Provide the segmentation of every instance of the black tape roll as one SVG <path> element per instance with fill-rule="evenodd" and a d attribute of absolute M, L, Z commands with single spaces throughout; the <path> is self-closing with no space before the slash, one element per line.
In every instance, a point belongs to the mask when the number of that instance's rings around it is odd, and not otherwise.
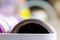
<path fill-rule="evenodd" d="M 19 23 L 15 26 L 11 32 L 12 33 L 52 33 L 52 32 L 48 25 L 44 22 L 40 20 L 34 19 L 29 19 L 25 20 Z"/>

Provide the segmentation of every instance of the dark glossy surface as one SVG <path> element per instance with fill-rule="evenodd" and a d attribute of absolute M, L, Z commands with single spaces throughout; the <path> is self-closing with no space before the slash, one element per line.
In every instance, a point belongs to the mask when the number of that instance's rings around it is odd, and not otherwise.
<path fill-rule="evenodd" d="M 0 33 L 2 33 L 2 30 L 0 28 Z"/>
<path fill-rule="evenodd" d="M 35 33 L 33 34 L 38 33 L 50 33 L 46 30 L 48 29 L 46 29 L 42 26 L 34 23 L 28 23 L 30 24 L 23 25 L 21 29 L 19 29 L 18 33 Z"/>

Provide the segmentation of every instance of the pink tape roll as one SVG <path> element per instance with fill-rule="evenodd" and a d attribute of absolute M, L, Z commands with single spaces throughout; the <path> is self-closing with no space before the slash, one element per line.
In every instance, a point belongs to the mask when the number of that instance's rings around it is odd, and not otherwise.
<path fill-rule="evenodd" d="M 0 25 L 0 33 L 6 33 L 5 30 L 1 24 Z"/>

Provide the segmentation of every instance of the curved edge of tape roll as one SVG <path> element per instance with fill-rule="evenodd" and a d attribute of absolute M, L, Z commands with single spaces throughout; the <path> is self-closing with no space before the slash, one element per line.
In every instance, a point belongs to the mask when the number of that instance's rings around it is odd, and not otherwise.
<path fill-rule="evenodd" d="M 0 23 L 3 27 L 5 30 L 5 32 L 8 32 L 9 30 L 9 28 L 7 24 L 1 19 L 0 18 Z"/>
<path fill-rule="evenodd" d="M 5 30 L 1 24 L 0 25 L 0 33 L 6 33 Z"/>
<path fill-rule="evenodd" d="M 29 1 L 27 2 L 28 6 L 28 7 L 37 6 L 38 6 L 44 9 L 48 12 L 48 16 L 49 15 L 51 20 L 55 20 L 56 18 L 56 13 L 53 8 L 48 2 L 44 1 Z"/>
<path fill-rule="evenodd" d="M 21 28 L 23 25 L 30 23 L 36 23 L 40 25 L 44 26 L 44 28 L 45 28 L 50 32 L 48 33 L 53 33 L 51 34 L 55 33 L 55 30 L 52 29 L 55 29 L 51 27 L 53 26 L 50 26 L 46 23 L 40 20 L 34 19 L 29 19 L 25 20 L 16 25 L 11 32 L 11 33 L 15 33 L 19 31 L 17 29 Z"/>

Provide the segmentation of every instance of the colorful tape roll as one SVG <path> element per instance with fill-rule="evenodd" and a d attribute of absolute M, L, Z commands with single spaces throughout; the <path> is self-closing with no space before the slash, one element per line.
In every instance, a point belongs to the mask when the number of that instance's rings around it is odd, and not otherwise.
<path fill-rule="evenodd" d="M 52 33 L 52 31 L 51 31 L 49 26 L 44 22 L 40 20 L 34 19 L 28 19 L 26 20 L 25 20 L 19 23 L 15 26 L 11 32 L 12 33 L 30 33 L 28 34 L 32 33 L 34 34 L 37 33 L 43 33 L 41 34 L 46 33 Z M 48 31 L 47 32 L 47 30 L 48 30 Z"/>
<path fill-rule="evenodd" d="M 1 24 L 0 25 L 0 33 L 5 33 L 5 30 Z"/>
<path fill-rule="evenodd" d="M 0 32 L 3 33 L 7 33 L 9 31 L 9 27 L 8 26 L 5 22 L 5 20 L 4 22 L 1 18 L 0 21 Z"/>
<path fill-rule="evenodd" d="M 50 20 L 51 21 L 56 19 L 56 13 L 52 6 L 47 2 L 45 1 L 28 1 L 27 3 L 29 8 L 34 6 L 38 6 L 46 10 L 48 13 Z M 32 19 L 32 16 L 31 17 Z"/>
<path fill-rule="evenodd" d="M 20 22 L 21 20 L 22 22 L 21 18 L 19 22 L 18 20 L 19 19 L 13 16 L 8 17 L 6 16 L 1 16 L 1 19 L 5 21 L 6 23 L 7 24 L 8 24 L 9 31 L 11 31 L 14 27 L 14 26 Z"/>

